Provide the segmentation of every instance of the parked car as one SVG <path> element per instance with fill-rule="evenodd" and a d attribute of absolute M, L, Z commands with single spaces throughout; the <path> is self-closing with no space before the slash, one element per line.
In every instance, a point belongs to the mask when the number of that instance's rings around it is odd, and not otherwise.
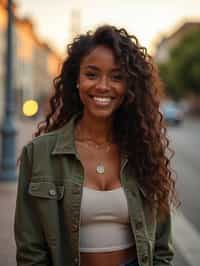
<path fill-rule="evenodd" d="M 182 123 L 184 119 L 184 112 L 175 102 L 171 101 L 167 101 L 162 103 L 161 104 L 160 110 L 163 115 L 164 118 L 167 124 L 172 125 L 178 125 L 182 124 Z"/>

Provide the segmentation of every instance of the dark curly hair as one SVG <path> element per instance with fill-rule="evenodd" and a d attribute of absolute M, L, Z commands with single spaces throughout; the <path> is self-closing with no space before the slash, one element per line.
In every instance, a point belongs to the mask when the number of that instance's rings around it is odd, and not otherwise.
<path fill-rule="evenodd" d="M 147 201 L 151 207 L 158 206 L 161 216 L 169 213 L 169 206 L 174 205 L 177 201 L 175 189 L 175 174 L 170 167 L 170 160 L 173 155 L 173 151 L 169 147 L 169 142 L 166 136 L 166 127 L 163 121 L 163 117 L 159 110 L 160 94 L 162 84 L 159 79 L 155 65 L 153 63 L 152 58 L 147 52 L 146 48 L 142 47 L 135 36 L 129 35 L 125 29 L 117 29 L 115 26 L 105 25 L 97 28 L 95 32 L 89 32 L 74 39 L 72 43 L 67 46 L 67 57 L 62 66 L 60 74 L 55 78 L 53 83 L 55 90 L 54 95 L 50 98 L 49 103 L 50 110 L 46 117 L 46 119 L 38 124 L 38 130 L 35 134 L 35 136 L 57 129 L 63 126 L 75 113 L 83 111 L 83 105 L 80 99 L 78 90 L 76 86 L 79 75 L 81 60 L 99 45 L 103 45 L 112 49 L 117 61 L 120 65 L 126 79 L 127 91 L 124 102 L 115 113 L 114 120 L 114 128 L 115 140 L 121 151 L 127 154 L 139 183 L 147 195 Z"/>

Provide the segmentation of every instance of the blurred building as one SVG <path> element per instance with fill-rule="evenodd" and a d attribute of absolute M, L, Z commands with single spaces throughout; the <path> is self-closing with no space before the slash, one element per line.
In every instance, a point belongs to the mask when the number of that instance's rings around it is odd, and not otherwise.
<path fill-rule="evenodd" d="M 157 44 L 156 51 L 154 57 L 155 61 L 158 63 L 162 63 L 167 62 L 170 56 L 170 50 L 177 45 L 180 40 L 191 30 L 200 29 L 200 22 L 187 22 L 183 24 L 170 35 L 166 37 L 163 37 L 158 45 Z"/>
<path fill-rule="evenodd" d="M 5 35 L 7 25 L 7 21 L 6 6 L 6 1 L 1 0 L 0 3 L 0 122 L 2 119 L 2 112 L 4 105 L 4 90 L 3 92 L 5 85 L 4 81 L 5 71 L 5 60 L 6 42 L 6 33 Z"/>
<path fill-rule="evenodd" d="M 58 70 L 61 60 L 61 56 L 40 39 L 36 33 L 32 21 L 28 18 L 21 18 L 17 16 L 17 7 L 14 5 L 15 10 L 14 15 L 13 40 L 13 71 L 14 79 L 13 84 L 15 92 L 16 109 L 16 113 L 20 115 L 22 105 L 25 100 L 34 99 L 40 102 L 48 95 L 52 86 L 52 79 L 58 74 Z M 4 109 L 3 102 L 4 104 L 5 81 L 6 66 L 5 62 L 6 58 L 6 31 L 7 23 L 6 0 L 0 0 L 0 122 L 1 124 Z"/>
<path fill-rule="evenodd" d="M 78 35 L 81 33 L 81 13 L 80 9 L 75 9 L 74 7 L 71 11 L 70 18 L 70 40 L 72 40 Z"/>
<path fill-rule="evenodd" d="M 18 103 L 22 102 L 26 99 L 32 98 L 35 96 L 34 93 L 34 57 L 35 43 L 35 39 L 32 22 L 27 19 L 16 18 L 14 28 L 14 56 L 15 54 L 14 61 L 14 85 L 16 96 Z"/>

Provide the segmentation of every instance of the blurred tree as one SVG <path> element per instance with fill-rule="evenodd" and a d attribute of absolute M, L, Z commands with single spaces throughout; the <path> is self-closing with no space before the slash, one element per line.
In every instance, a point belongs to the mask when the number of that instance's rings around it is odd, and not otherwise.
<path fill-rule="evenodd" d="M 161 77 L 166 85 L 166 89 L 168 94 L 177 99 L 182 97 L 186 94 L 191 92 L 195 94 L 200 95 L 200 39 L 200 29 L 198 30 L 192 30 L 185 35 L 181 40 L 176 47 L 173 48 L 170 52 L 170 57 L 169 61 L 164 64 L 159 64 L 159 69 Z"/>

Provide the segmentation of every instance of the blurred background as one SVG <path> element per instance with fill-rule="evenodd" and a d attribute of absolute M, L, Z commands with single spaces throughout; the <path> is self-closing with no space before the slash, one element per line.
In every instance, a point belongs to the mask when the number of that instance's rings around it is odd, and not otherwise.
<path fill-rule="evenodd" d="M 182 203 L 178 212 L 174 213 L 173 218 L 174 243 L 176 252 L 174 266 L 200 266 L 200 140 L 200 1 L 194 0 L 170 0 L 166 1 L 156 0 L 113 0 L 107 1 L 101 0 L 60 0 L 56 2 L 49 0 L 18 0 L 14 1 L 0 0 L 0 266 L 15 266 L 15 247 L 13 233 L 13 222 L 17 181 L 16 161 L 24 144 L 31 140 L 33 134 L 36 130 L 37 123 L 42 120 L 47 108 L 47 99 L 52 91 L 52 80 L 58 73 L 63 59 L 66 55 L 66 47 L 76 35 L 90 30 L 103 23 L 107 23 L 126 28 L 128 32 L 137 36 L 142 46 L 146 47 L 156 63 L 165 88 L 160 109 L 163 114 L 168 126 L 168 136 L 175 153 L 172 164 L 178 175 L 177 186 L 179 197 Z"/>

